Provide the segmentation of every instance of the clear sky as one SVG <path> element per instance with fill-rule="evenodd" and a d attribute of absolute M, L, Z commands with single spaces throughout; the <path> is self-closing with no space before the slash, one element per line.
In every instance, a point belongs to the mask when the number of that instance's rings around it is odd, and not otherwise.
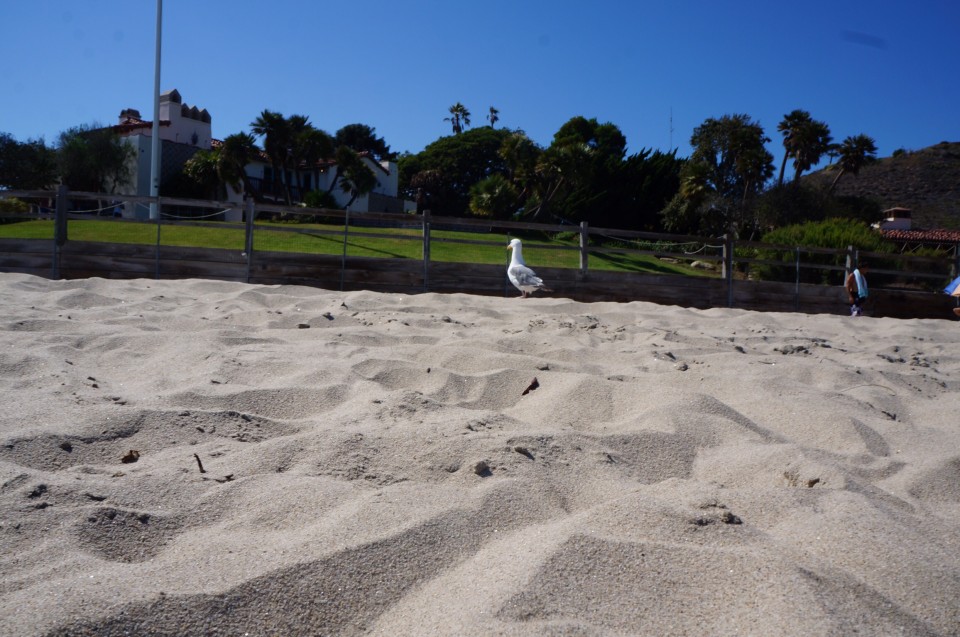
<path fill-rule="evenodd" d="M 490 106 L 499 109 L 499 126 L 522 130 L 544 147 L 567 119 L 580 115 L 617 125 L 627 138 L 630 154 L 645 148 L 689 154 L 690 133 L 707 118 L 745 112 L 764 127 L 778 165 L 783 150 L 776 126 L 787 112 L 801 107 L 829 125 L 836 141 L 862 132 L 876 139 L 880 156 L 960 138 L 960 2 L 952 0 L 842 0 L 798 2 L 771 0 L 489 0 L 469 3 L 434 0 L 164 0 L 163 9 L 161 90 L 178 89 L 185 103 L 209 110 L 216 139 L 245 130 L 263 109 L 308 116 L 315 125 L 331 133 L 349 123 L 372 125 L 394 151 L 416 152 L 450 131 L 448 107 L 459 101 L 471 111 L 472 127 L 485 125 Z M 60 132 L 78 124 L 114 124 L 123 108 L 137 108 L 148 121 L 153 115 L 156 0 L 0 0 L 0 87 L 0 129 L 21 141 L 40 137 L 53 144 Z"/>

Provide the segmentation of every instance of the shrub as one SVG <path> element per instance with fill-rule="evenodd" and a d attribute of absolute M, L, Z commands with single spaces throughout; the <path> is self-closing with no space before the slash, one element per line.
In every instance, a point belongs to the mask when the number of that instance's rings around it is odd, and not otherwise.
<path fill-rule="evenodd" d="M 833 218 L 822 221 L 791 225 L 768 232 L 762 238 L 762 242 L 779 245 L 846 250 L 849 245 L 860 251 L 882 253 L 894 252 L 894 246 L 883 239 L 881 235 L 861 221 L 842 218 Z M 757 258 L 766 261 L 783 261 L 785 266 L 755 265 L 752 271 L 757 278 L 769 280 L 792 281 L 796 278 L 795 254 L 793 250 L 764 249 L 757 250 Z M 827 284 L 843 284 L 843 272 L 810 268 L 800 268 L 800 282 Z M 846 261 L 846 254 L 842 252 L 834 254 L 801 253 L 801 262 L 809 264 L 843 267 Z"/>
<path fill-rule="evenodd" d="M 16 198 L 7 198 L 3 199 L 0 199 L 0 212 L 26 213 L 30 211 L 30 207 L 28 203 Z"/>

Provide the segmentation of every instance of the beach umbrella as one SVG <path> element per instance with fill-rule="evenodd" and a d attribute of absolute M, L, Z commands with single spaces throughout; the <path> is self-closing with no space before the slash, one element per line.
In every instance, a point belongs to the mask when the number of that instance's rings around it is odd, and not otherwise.
<path fill-rule="evenodd" d="M 944 288 L 944 292 L 950 295 L 960 297 L 960 277 L 958 277 L 955 279 Z"/>

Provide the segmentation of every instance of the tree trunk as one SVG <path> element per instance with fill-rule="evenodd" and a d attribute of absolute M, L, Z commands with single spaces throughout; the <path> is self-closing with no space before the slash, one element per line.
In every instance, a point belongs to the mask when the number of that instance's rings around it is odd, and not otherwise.
<path fill-rule="evenodd" d="M 327 194 L 331 195 L 338 182 L 340 178 L 340 169 L 338 165 L 337 167 L 330 185 L 327 190 Z"/>
<path fill-rule="evenodd" d="M 283 162 L 283 171 L 282 178 L 284 199 L 287 206 L 291 206 L 291 201 L 290 176 L 290 172 L 287 168 L 287 162 Z"/>
<path fill-rule="evenodd" d="M 241 169 L 241 180 L 244 191 L 244 194 L 247 194 L 256 201 L 262 199 L 262 195 L 258 200 L 258 193 L 254 189 L 251 184 L 245 170 Z"/>
<path fill-rule="evenodd" d="M 844 175 L 845 171 L 841 168 L 836 177 L 833 181 L 828 191 L 828 194 L 832 194 L 837 184 L 842 176 Z"/>
<path fill-rule="evenodd" d="M 785 152 L 780 168 L 779 175 L 778 185 L 781 186 L 783 185 L 784 174 L 785 172 L 785 168 L 789 155 L 790 154 Z"/>

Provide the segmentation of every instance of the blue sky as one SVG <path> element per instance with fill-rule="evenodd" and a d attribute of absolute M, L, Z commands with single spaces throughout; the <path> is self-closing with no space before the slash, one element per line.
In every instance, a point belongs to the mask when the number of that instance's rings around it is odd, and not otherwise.
<path fill-rule="evenodd" d="M 772 1 L 500 0 L 472 3 L 427 0 L 323 2 L 319 0 L 164 0 L 161 90 L 179 89 L 185 103 L 209 110 L 215 138 L 246 130 L 263 108 L 308 116 L 315 125 L 330 132 L 356 121 L 374 127 L 394 151 L 418 152 L 451 129 L 445 118 L 451 105 L 460 101 L 471 111 L 473 127 L 484 125 L 491 105 L 500 111 L 498 126 L 522 130 L 544 147 L 563 123 L 578 115 L 617 125 L 627 138 L 630 154 L 645 148 L 689 154 L 690 133 L 707 118 L 745 112 L 765 128 L 778 165 L 783 150 L 776 125 L 788 111 L 801 107 L 829 125 L 836 140 L 864 132 L 875 139 L 881 156 L 960 138 L 960 4 L 954 0 L 840 0 L 793 3 Z M 0 86 L 0 130 L 22 140 L 41 137 L 51 144 L 62 130 L 81 124 L 113 124 L 123 108 L 138 108 L 146 119 L 152 119 L 156 0 L 5 0 L 0 3 Z"/>

